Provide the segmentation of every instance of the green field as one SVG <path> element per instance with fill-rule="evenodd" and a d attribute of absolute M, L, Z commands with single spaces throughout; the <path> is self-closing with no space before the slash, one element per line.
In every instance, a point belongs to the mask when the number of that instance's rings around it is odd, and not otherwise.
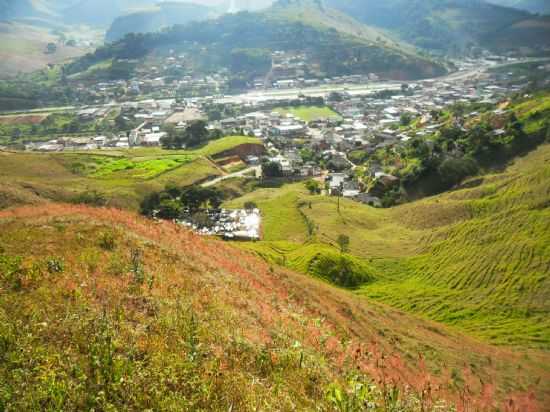
<path fill-rule="evenodd" d="M 350 235 L 350 253 L 362 260 L 365 270 L 374 281 L 369 281 L 357 293 L 407 311 L 445 323 L 495 344 L 550 349 L 550 266 L 550 145 L 544 145 L 500 174 L 486 176 L 475 183 L 473 188 L 459 190 L 390 209 L 376 209 L 346 200 L 341 201 L 339 212 L 334 198 L 309 196 L 301 184 L 288 185 L 280 189 L 262 189 L 232 201 L 227 205 L 235 206 L 247 201 L 255 201 L 263 212 L 264 241 L 242 246 L 253 250 L 268 260 L 322 277 L 310 269 L 311 262 L 320 255 L 327 254 L 327 245 L 337 252 L 335 239 L 341 234 Z"/>
<path fill-rule="evenodd" d="M 212 177 L 221 175 L 221 171 L 206 157 L 246 144 L 260 144 L 258 139 L 241 136 L 233 136 L 214 141 L 203 147 L 189 151 L 167 151 L 160 148 L 143 148 L 128 150 L 101 151 L 73 153 L 69 152 L 49 154 L 0 152 L 0 174 L 3 184 L 0 190 L 0 206 L 38 201 L 40 197 L 56 200 L 69 200 L 80 193 L 92 191 L 96 191 L 106 196 L 110 204 L 114 206 L 137 209 L 141 200 L 149 192 L 162 190 L 168 183 L 184 186 Z"/>
<path fill-rule="evenodd" d="M 291 114 L 304 121 L 308 122 L 319 119 L 332 119 L 341 120 L 341 116 L 337 113 L 328 107 L 324 106 L 299 106 L 295 107 L 284 107 L 276 108 L 272 111 L 279 113 L 283 115 Z"/>

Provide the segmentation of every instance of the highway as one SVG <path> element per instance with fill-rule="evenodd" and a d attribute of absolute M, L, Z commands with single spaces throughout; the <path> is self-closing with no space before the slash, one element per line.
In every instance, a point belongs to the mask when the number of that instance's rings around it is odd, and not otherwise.
<path fill-rule="evenodd" d="M 352 95 L 362 95 L 384 90 L 400 90 L 402 84 L 407 82 L 395 81 L 375 81 L 364 84 L 346 84 L 319 86 L 307 88 L 285 89 L 270 89 L 263 91 L 252 91 L 237 95 L 225 96 L 214 99 L 216 103 L 222 104 L 233 103 L 237 104 L 256 103 L 268 100 L 279 100 L 296 99 L 302 95 L 313 97 L 323 97 L 333 92 L 347 92 Z M 430 81 L 448 82 L 461 81 L 477 77 L 484 73 L 489 69 L 510 66 L 521 63 L 550 61 L 550 58 L 531 58 L 511 62 L 480 65 L 471 69 L 457 71 L 440 77 L 410 81 L 412 83 Z"/>

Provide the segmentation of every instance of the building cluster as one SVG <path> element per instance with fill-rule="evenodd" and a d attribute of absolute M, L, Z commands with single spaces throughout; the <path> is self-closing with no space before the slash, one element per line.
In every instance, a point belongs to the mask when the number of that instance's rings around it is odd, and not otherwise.
<path fill-rule="evenodd" d="M 143 96 L 160 99 L 174 98 L 180 96 L 198 96 L 217 95 L 228 91 L 230 78 L 227 69 L 221 69 L 213 73 L 206 74 L 195 71 L 185 54 L 177 54 L 172 50 L 167 55 L 137 67 L 131 77 L 125 80 L 109 80 L 94 82 L 87 80 L 75 81 L 75 91 L 83 96 L 87 96 L 87 101 L 100 104 L 114 100 Z M 137 65 L 138 61 L 121 61 L 121 65 Z"/>
<path fill-rule="evenodd" d="M 443 80 L 425 80 L 407 84 L 393 83 L 377 83 L 378 87 L 348 87 L 330 88 L 318 95 L 319 88 L 309 88 L 316 93 L 304 96 L 308 89 L 272 93 L 256 92 L 237 96 L 149 99 L 118 104 L 122 115 L 134 125 L 131 131 L 117 135 L 62 138 L 37 144 L 30 148 L 38 150 L 85 150 L 103 148 L 122 148 L 138 146 L 159 146 L 167 125 L 185 129 L 191 120 L 204 119 L 212 106 L 224 106 L 224 112 L 239 114 L 208 122 L 208 129 L 220 131 L 221 135 L 245 134 L 263 139 L 268 154 L 264 160 L 253 156 L 246 162 L 257 166 L 262 160 L 278 164 L 281 174 L 286 177 L 311 177 L 319 179 L 327 194 L 349 197 L 369 204 L 378 205 L 384 190 L 399 183 L 397 177 L 386 174 L 382 168 L 373 163 L 369 171 L 370 176 L 376 183 L 368 194 L 355 176 L 352 152 L 361 152 L 367 156 L 381 149 L 403 145 L 414 139 L 430 137 L 441 128 L 436 114 L 454 103 L 496 103 L 508 94 L 522 90 L 526 85 L 526 79 L 501 70 L 497 71 L 484 70 L 494 62 L 487 61 L 465 60 L 457 64 L 459 71 Z M 308 57 L 280 52 L 273 55 L 273 74 L 270 80 L 276 88 L 291 88 L 304 84 Z M 304 119 L 292 114 L 298 112 L 279 108 L 313 104 L 327 104 L 336 114 Z M 111 106 L 81 108 L 77 115 L 84 121 L 104 116 Z M 354 78 L 326 79 L 327 82 L 337 83 L 372 82 L 371 77 L 351 76 Z M 166 60 L 167 67 L 178 68 L 184 56 L 171 56 Z M 154 88 L 161 89 L 166 86 L 160 77 L 153 77 Z M 539 70 L 548 71 L 548 65 L 542 64 Z M 476 114 L 466 112 L 465 119 Z M 192 80 L 185 77 L 179 83 Z M 415 127 L 404 127 L 412 122 Z"/>
<path fill-rule="evenodd" d="M 177 222 L 182 225 L 188 227 L 197 233 L 208 236 L 219 236 L 231 240 L 260 240 L 261 236 L 261 214 L 259 209 L 252 209 L 248 210 L 242 209 L 235 209 L 231 210 L 225 209 L 219 210 L 206 210 L 202 212 L 206 218 L 204 222 L 198 222 L 192 219 L 183 219 Z"/>

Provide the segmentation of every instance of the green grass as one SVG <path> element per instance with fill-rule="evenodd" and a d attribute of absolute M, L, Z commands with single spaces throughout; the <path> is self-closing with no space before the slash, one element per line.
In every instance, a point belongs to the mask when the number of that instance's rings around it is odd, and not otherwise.
<path fill-rule="evenodd" d="M 324 106 L 299 106 L 295 107 L 284 107 L 276 108 L 272 111 L 282 114 L 281 115 L 291 114 L 304 121 L 309 122 L 318 119 L 333 119 L 340 120 L 341 116 L 337 113 L 328 107 Z"/>
<path fill-rule="evenodd" d="M 550 398 L 549 355 L 539 351 L 521 352 L 494 348 L 432 322 L 425 321 L 310 278 L 276 267 L 218 240 L 199 237 L 168 222 L 155 222 L 126 211 L 50 203 L 0 212 L 0 346 L 0 406 L 7 410 L 230 410 L 249 411 L 336 410 L 327 394 L 335 383 L 346 399 L 349 376 L 357 376 L 370 386 L 368 400 L 374 404 L 373 412 L 383 412 L 388 407 L 412 412 L 431 411 L 412 402 L 393 407 L 393 401 L 382 402 L 374 381 L 391 390 L 397 385 L 401 402 L 422 395 L 424 400 L 442 396 L 451 399 L 468 389 L 468 408 L 475 411 L 474 400 L 481 398 L 482 382 L 495 388 L 494 402 L 499 404 L 517 393 L 533 390 L 541 406 Z M 297 251 L 294 245 L 279 243 L 277 251 Z M 426 388 L 428 382 L 446 389 L 436 394 Z M 320 253 L 311 244 L 306 248 L 310 257 Z M 296 255 L 296 267 L 306 263 Z M 350 411 L 364 410 L 360 405 Z"/>
<path fill-rule="evenodd" d="M 416 314 L 445 323 L 494 344 L 550 349 L 550 208 L 550 146 L 545 144 L 500 174 L 485 176 L 478 186 L 448 193 L 390 209 L 375 209 L 345 200 L 341 200 L 339 212 L 335 198 L 309 196 L 301 184 L 286 185 L 281 189 L 262 189 L 232 201 L 229 205 L 238 205 L 245 201 L 255 201 L 262 210 L 264 218 L 264 241 L 249 247 L 268 259 L 317 276 L 308 266 L 314 250 L 324 253 L 335 250 L 336 237 L 343 233 L 351 238 L 350 252 L 363 263 L 371 281 L 361 288 L 359 294 Z"/>
<path fill-rule="evenodd" d="M 169 183 L 184 187 L 222 173 L 213 164 L 203 157 L 226 151 L 244 144 L 259 144 L 259 139 L 240 136 L 232 136 L 211 142 L 203 147 L 190 151 L 168 151 L 158 148 L 142 148 L 130 150 L 97 151 L 93 152 L 45 154 L 31 153 L 4 153 L 0 159 L 0 174 L 6 183 L 0 189 L 0 204 L 24 203 L 30 198 L 34 203 L 37 195 L 50 199 L 67 201 L 80 193 L 93 190 L 106 195 L 110 205 L 133 209 L 137 209 L 141 200 L 149 193 L 162 190 Z"/>
<path fill-rule="evenodd" d="M 260 189 L 252 193 L 224 204 L 224 207 L 233 208 L 241 208 L 248 201 L 254 201 L 262 211 L 263 218 L 262 223 L 263 238 L 268 241 L 277 241 L 284 240 L 294 242 L 305 242 L 308 238 L 308 233 L 307 224 L 299 209 L 299 202 L 306 197 L 306 190 L 302 183 L 284 186 L 281 188 L 268 188 Z"/>
<path fill-rule="evenodd" d="M 139 179 L 150 179 L 156 177 L 165 172 L 172 170 L 189 163 L 194 159 L 190 156 L 188 157 L 182 156 L 177 158 L 159 159 L 140 161 L 134 161 L 131 159 L 122 159 L 113 161 L 101 166 L 92 176 L 94 177 L 107 178 L 116 175 L 125 174 L 132 178 Z"/>
<path fill-rule="evenodd" d="M 517 114 L 519 120 L 525 123 L 525 132 L 529 134 L 541 133 L 545 127 L 548 127 L 548 120 L 550 117 L 550 97 L 547 93 L 543 93 L 513 107 L 514 112 Z"/>

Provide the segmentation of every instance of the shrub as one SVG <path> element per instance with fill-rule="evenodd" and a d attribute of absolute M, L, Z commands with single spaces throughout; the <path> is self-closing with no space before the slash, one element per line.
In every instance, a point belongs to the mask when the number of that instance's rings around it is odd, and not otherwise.
<path fill-rule="evenodd" d="M 101 234 L 99 241 L 99 246 L 103 249 L 107 251 L 113 251 L 116 247 L 116 241 L 115 236 L 113 233 L 109 232 L 105 232 Z"/>
<path fill-rule="evenodd" d="M 246 210 L 250 210 L 257 209 L 258 207 L 256 203 L 251 201 L 248 201 L 244 203 L 244 209 Z"/>
<path fill-rule="evenodd" d="M 61 273 L 64 271 L 64 263 L 62 260 L 55 258 L 51 258 L 46 261 L 47 266 L 47 269 L 50 274 L 54 274 Z"/>
<path fill-rule="evenodd" d="M 339 247 L 341 253 L 345 253 L 349 251 L 350 240 L 349 236 L 341 234 L 342 235 L 339 235 L 337 239 L 337 243 Z"/>
<path fill-rule="evenodd" d="M 0 255 L 0 278 L 6 285 L 12 289 L 17 291 L 22 289 L 23 285 L 23 279 L 25 272 L 22 266 L 22 257 L 15 257 Z"/>
<path fill-rule="evenodd" d="M 305 184 L 306 189 L 309 191 L 311 195 L 319 194 L 321 191 L 320 183 L 314 180 L 308 180 Z"/>
<path fill-rule="evenodd" d="M 371 281 L 370 269 L 363 263 L 347 255 L 339 255 L 326 253 L 317 255 L 310 263 L 308 272 L 325 279 L 339 286 L 350 288 L 354 288 Z"/>
<path fill-rule="evenodd" d="M 442 182 L 451 187 L 461 182 L 466 177 L 474 175 L 478 170 L 478 166 L 475 160 L 470 158 L 464 158 L 460 159 L 447 159 L 440 165 L 438 171 L 441 178 Z"/>
<path fill-rule="evenodd" d="M 107 204 L 107 200 L 104 195 L 94 190 L 92 191 L 86 191 L 79 194 L 72 198 L 71 201 L 73 203 L 80 204 L 84 204 L 94 206 L 104 206 Z"/>

